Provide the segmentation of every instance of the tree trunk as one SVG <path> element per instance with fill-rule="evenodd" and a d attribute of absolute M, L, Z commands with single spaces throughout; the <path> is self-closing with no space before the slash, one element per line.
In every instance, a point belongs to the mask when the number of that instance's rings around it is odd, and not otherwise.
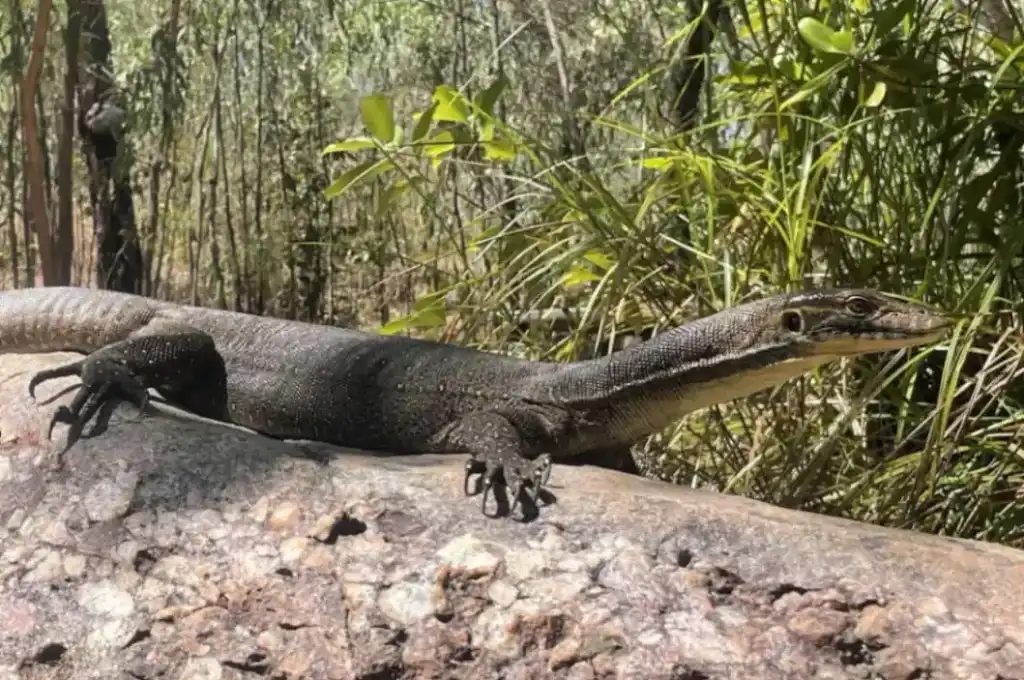
<path fill-rule="evenodd" d="M 129 181 L 131 156 L 120 120 L 110 125 L 104 112 L 113 107 L 111 49 L 108 25 L 103 0 L 79 0 L 83 41 L 79 63 L 81 70 L 78 81 L 79 103 L 79 128 L 83 141 L 83 152 L 89 172 L 90 197 L 96 246 L 96 283 L 98 287 L 127 292 L 142 292 L 143 263 L 136 230 L 132 195 Z"/>
<path fill-rule="evenodd" d="M 29 61 L 21 90 L 22 124 L 22 140 L 26 151 L 27 215 L 34 227 L 39 247 L 42 273 L 44 285 L 56 285 L 58 280 L 53 255 L 53 239 L 50 231 L 48 214 L 44 192 L 44 175 L 42 151 L 37 132 L 35 97 L 43 62 L 52 0 L 39 0 Z"/>
<path fill-rule="evenodd" d="M 723 9 L 721 0 L 710 0 L 705 9 L 699 0 L 689 0 L 687 4 L 692 18 L 699 22 L 683 47 L 676 54 L 667 76 L 663 96 L 667 103 L 667 118 L 681 131 L 692 129 L 698 118 L 701 95 L 708 71 L 710 50 L 715 34 L 715 27 L 721 16 Z"/>
<path fill-rule="evenodd" d="M 57 155 L 58 219 L 54 242 L 55 265 L 61 285 L 71 284 L 72 259 L 74 248 L 73 212 L 73 176 L 72 172 L 75 119 L 75 90 L 77 82 L 77 57 L 79 49 L 81 17 L 78 0 L 67 0 L 68 16 L 64 37 L 65 53 L 65 67 L 63 101 Z"/>

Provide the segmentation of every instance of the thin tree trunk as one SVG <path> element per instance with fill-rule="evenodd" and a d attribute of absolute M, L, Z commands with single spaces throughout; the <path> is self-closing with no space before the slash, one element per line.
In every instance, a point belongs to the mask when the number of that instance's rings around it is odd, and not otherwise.
<path fill-rule="evenodd" d="M 571 87 L 565 62 L 564 53 L 561 43 L 561 39 L 553 18 L 548 0 L 540 0 L 541 7 L 546 27 L 552 47 L 552 55 L 558 77 L 563 110 L 563 147 L 566 156 L 577 159 L 580 167 L 584 170 L 589 171 L 591 167 L 587 156 L 583 135 L 576 115 Z"/>
<path fill-rule="evenodd" d="M 159 60 L 161 72 L 161 128 L 159 154 L 151 169 L 150 178 L 150 209 L 149 234 L 153 244 L 148 248 L 149 258 L 146 268 L 147 294 L 154 295 L 160 286 L 167 239 L 165 217 L 167 213 L 166 203 L 175 184 L 177 167 L 171 159 L 175 134 L 174 117 L 176 110 L 175 104 L 180 98 L 175 77 L 176 72 L 178 37 L 180 18 L 180 0 L 172 0 L 169 19 L 159 42 Z M 167 196 L 163 210 L 161 210 L 160 195 L 163 172 L 169 168 L 171 176 L 166 188 Z"/>
<path fill-rule="evenodd" d="M 75 119 L 75 93 L 77 81 L 77 67 L 81 16 L 77 0 L 67 0 L 68 16 L 64 34 L 65 62 L 63 101 L 60 134 L 57 153 L 58 216 L 54 251 L 55 263 L 62 285 L 70 284 L 74 246 L 73 211 L 73 177 L 72 172 Z"/>
<path fill-rule="evenodd" d="M 22 122 L 22 139 L 26 154 L 26 180 L 28 191 L 27 217 L 34 227 L 40 251 L 41 267 L 44 285 L 56 285 L 58 279 L 54 265 L 53 244 L 44 190 L 44 165 L 41 146 L 39 142 L 35 102 L 44 55 L 52 0 L 38 0 L 37 13 L 29 61 L 21 92 Z"/>
<path fill-rule="evenodd" d="M 79 106 L 79 130 L 83 140 L 83 150 L 90 177 L 89 183 L 96 251 L 96 283 L 99 287 L 128 292 L 141 292 L 143 276 L 143 262 L 136 229 L 132 194 L 129 181 L 131 160 L 124 138 L 124 128 L 99 128 L 89 124 L 89 113 L 94 107 L 113 105 L 111 74 L 113 70 L 110 57 L 111 47 L 108 24 L 103 0 L 80 0 L 82 47 L 79 63 L 81 70 L 78 80 Z"/>
<path fill-rule="evenodd" d="M 7 211 L 8 235 L 10 245 L 11 279 L 13 287 L 19 287 L 18 273 L 19 265 L 19 256 L 18 235 L 16 225 L 16 187 L 15 180 L 18 174 L 15 162 L 15 143 L 18 119 L 16 106 L 12 106 L 8 119 L 7 131 L 6 160 L 7 173 L 5 178 L 7 190 L 10 200 Z M 20 101 L 17 82 L 14 82 L 15 102 Z"/>
<path fill-rule="evenodd" d="M 194 225 L 189 238 L 189 284 L 191 304 L 196 305 L 200 304 L 200 279 L 199 272 L 201 265 L 205 237 L 206 203 L 207 195 L 201 187 L 205 173 L 210 144 L 214 101 L 212 97 L 200 129 L 203 143 L 198 155 L 199 164 L 194 175 L 195 179 L 192 184 L 193 192 L 198 192 L 199 200 Z"/>
<path fill-rule="evenodd" d="M 224 272 L 220 256 L 220 249 L 216 227 L 217 195 L 217 180 L 218 168 L 216 160 L 211 165 L 211 175 L 209 179 L 208 215 L 207 220 L 208 226 L 207 230 L 210 236 L 211 263 L 212 274 L 215 285 L 218 308 L 227 309 Z"/>
<path fill-rule="evenodd" d="M 266 263 L 262 221 L 264 141 L 264 116 L 265 44 L 266 15 L 261 11 L 257 32 L 257 93 L 256 110 L 257 124 L 255 193 L 254 198 L 254 225 L 256 237 L 256 266 L 257 286 L 254 309 L 249 310 L 257 314 L 264 314 L 266 302 Z"/>
<path fill-rule="evenodd" d="M 232 270 L 233 308 L 236 312 L 241 310 L 241 295 L 242 283 L 237 244 L 232 219 L 230 195 L 230 184 L 227 167 L 227 153 L 225 153 L 225 140 L 223 129 L 222 102 L 221 103 L 222 91 L 221 87 L 223 71 L 219 38 L 213 44 L 213 56 L 215 68 L 215 105 L 214 120 L 216 159 L 213 176 L 215 183 L 218 172 L 222 174 L 224 185 L 223 195 L 225 215 L 225 227 L 227 232 L 229 265 Z M 222 304 L 226 309 L 226 299 Z M 223 278 L 220 286 L 223 288 Z"/>
<path fill-rule="evenodd" d="M 242 311 L 251 311 L 253 307 L 253 296 L 251 274 L 251 260 L 253 256 L 249 234 L 250 227 L 248 206 L 249 194 L 246 160 L 246 134 L 245 117 L 241 91 L 241 74 L 239 54 L 241 49 L 238 26 L 241 21 L 239 10 L 239 0 L 234 0 L 234 20 L 232 24 L 235 57 L 233 70 L 234 80 L 234 95 L 237 120 L 236 126 L 237 134 L 237 153 L 241 194 L 240 206 L 241 210 L 241 228 L 239 232 L 242 251 L 241 263 L 244 286 L 241 292 L 243 304 Z"/>

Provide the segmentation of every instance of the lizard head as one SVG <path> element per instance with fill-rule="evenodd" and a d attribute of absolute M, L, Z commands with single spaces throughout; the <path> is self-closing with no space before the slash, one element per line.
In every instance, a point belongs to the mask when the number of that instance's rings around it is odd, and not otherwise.
<path fill-rule="evenodd" d="M 777 298 L 769 314 L 774 322 L 762 326 L 765 336 L 762 340 L 789 341 L 807 346 L 814 355 L 845 356 L 890 350 L 931 343 L 941 338 L 954 323 L 951 318 L 925 306 L 899 300 L 887 294 L 869 290 L 845 289 L 832 289 L 803 292 Z"/>

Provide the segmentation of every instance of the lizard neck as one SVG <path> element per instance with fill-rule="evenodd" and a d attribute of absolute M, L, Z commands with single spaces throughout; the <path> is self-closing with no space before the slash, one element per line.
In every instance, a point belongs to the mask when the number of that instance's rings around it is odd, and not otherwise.
<path fill-rule="evenodd" d="M 533 377 L 529 391 L 534 398 L 581 414 L 583 423 L 592 422 L 605 442 L 610 438 L 616 443 L 631 442 L 662 430 L 687 413 L 773 387 L 838 357 L 814 353 L 812 343 L 788 341 L 757 342 L 740 350 L 716 333 L 705 333 L 691 325 L 670 330 L 652 340 L 602 358 L 571 363 L 554 372 Z M 595 440 L 591 445 L 603 443 Z"/>

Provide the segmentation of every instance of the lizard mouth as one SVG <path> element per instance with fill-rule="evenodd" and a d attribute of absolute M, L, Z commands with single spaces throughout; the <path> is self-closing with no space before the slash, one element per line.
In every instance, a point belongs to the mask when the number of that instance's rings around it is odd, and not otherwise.
<path fill-rule="evenodd" d="M 817 350 L 824 354 L 845 355 L 852 355 L 900 349 L 932 343 L 942 338 L 951 324 L 944 324 L 938 327 L 896 331 L 887 329 L 855 335 L 838 335 L 819 339 L 816 343 Z"/>

